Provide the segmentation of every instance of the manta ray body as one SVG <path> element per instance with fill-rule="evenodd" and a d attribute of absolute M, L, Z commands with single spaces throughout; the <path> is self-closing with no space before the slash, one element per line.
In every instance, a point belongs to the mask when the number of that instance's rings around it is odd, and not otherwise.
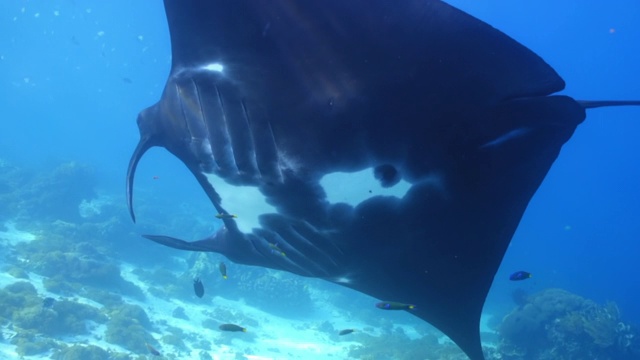
<path fill-rule="evenodd" d="M 138 118 L 141 139 L 131 159 L 127 176 L 127 198 L 133 219 L 132 192 L 135 169 L 145 150 L 161 145 L 181 160 L 199 181 L 225 226 L 206 239 L 191 242 L 161 235 L 143 235 L 153 241 L 182 250 L 219 252 L 237 263 L 262 266 L 331 281 L 384 300 L 417 305 L 411 313 L 431 323 L 452 339 L 472 360 L 483 359 L 479 333 L 480 314 L 494 276 L 525 209 L 565 143 L 585 117 L 585 109 L 599 106 L 640 104 L 636 102 L 587 102 L 552 94 L 565 88 L 563 80 L 538 55 L 489 25 L 439 0 L 336 0 L 314 1 L 282 0 L 164 0 L 172 47 L 172 67 L 161 101 L 141 112 Z M 255 190 L 270 207 L 252 224 L 242 224 L 242 209 L 228 200 L 230 194 L 219 190 L 223 184 L 238 191 Z M 339 175 L 356 186 L 343 199 L 331 197 L 327 180 Z"/>

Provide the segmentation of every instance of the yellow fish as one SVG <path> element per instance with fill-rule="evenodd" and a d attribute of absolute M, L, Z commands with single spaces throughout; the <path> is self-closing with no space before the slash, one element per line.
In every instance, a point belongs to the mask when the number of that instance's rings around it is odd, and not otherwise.
<path fill-rule="evenodd" d="M 271 253 L 274 254 L 280 255 L 284 257 L 286 257 L 286 254 L 275 244 L 269 243 L 269 247 L 271 248 Z"/>
<path fill-rule="evenodd" d="M 227 273 L 226 265 L 222 262 L 220 262 L 219 265 L 219 270 L 224 280 L 228 278 Z"/>

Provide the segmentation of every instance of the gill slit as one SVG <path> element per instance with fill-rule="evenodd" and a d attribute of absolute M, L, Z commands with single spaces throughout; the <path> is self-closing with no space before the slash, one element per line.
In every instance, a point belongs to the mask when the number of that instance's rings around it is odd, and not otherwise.
<path fill-rule="evenodd" d="M 249 135 L 250 140 L 253 148 L 251 153 L 252 157 L 252 165 L 256 170 L 260 177 L 262 177 L 262 174 L 259 167 L 258 168 L 256 153 L 257 149 L 253 132 L 251 125 L 249 114 L 244 100 L 241 100 L 241 104 L 243 112 Z"/>
<path fill-rule="evenodd" d="M 235 160 L 235 155 L 234 151 L 233 140 L 230 135 L 228 127 L 228 123 L 226 110 L 220 89 L 217 85 L 214 85 L 217 97 L 218 102 L 221 112 L 222 116 L 223 130 L 227 139 L 229 143 L 229 150 L 231 154 L 231 158 L 233 159 L 233 164 L 235 167 L 236 172 L 239 172 L 238 166 Z"/>

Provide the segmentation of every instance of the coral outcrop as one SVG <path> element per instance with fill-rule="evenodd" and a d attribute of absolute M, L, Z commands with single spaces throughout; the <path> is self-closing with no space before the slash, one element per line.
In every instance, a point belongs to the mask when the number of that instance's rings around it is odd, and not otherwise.
<path fill-rule="evenodd" d="M 109 318 L 105 335 L 105 340 L 111 343 L 119 345 L 128 350 L 139 353 L 143 353 L 147 352 L 145 343 L 155 343 L 152 337 L 147 330 L 152 330 L 152 326 L 147 314 L 142 308 L 136 305 L 128 304 L 123 304 L 107 310 Z"/>
<path fill-rule="evenodd" d="M 613 302 L 601 305 L 561 289 L 549 289 L 528 297 L 523 303 L 505 317 L 499 328 L 501 341 L 497 349 L 503 360 L 552 359 L 608 359 L 613 360 L 640 359 L 640 344 L 636 330 L 621 320 L 619 309 Z"/>
<path fill-rule="evenodd" d="M 94 189 L 96 181 L 93 169 L 87 165 L 75 162 L 66 162 L 48 171 L 42 171 L 36 174 L 17 167 L 7 167 L 6 171 L 1 172 L 0 179 L 0 188 L 7 189 L 0 198 L 3 208 L 7 208 L 15 218 L 24 218 L 39 221 L 53 221 L 57 220 L 72 221 L 82 220 L 78 207 L 83 200 L 95 197 Z"/>

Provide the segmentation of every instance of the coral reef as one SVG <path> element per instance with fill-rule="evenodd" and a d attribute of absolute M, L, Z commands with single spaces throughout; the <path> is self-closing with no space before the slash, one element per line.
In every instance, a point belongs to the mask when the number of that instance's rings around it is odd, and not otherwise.
<path fill-rule="evenodd" d="M 437 335 L 430 333 L 418 339 L 412 339 L 407 336 L 401 328 L 391 328 L 384 334 L 380 336 L 374 336 L 364 333 L 354 333 L 353 339 L 361 343 L 362 345 L 350 346 L 348 355 L 352 358 L 356 359 L 371 360 L 385 360 L 389 359 L 400 360 L 431 359 L 454 360 L 465 360 L 469 358 L 456 346 L 452 343 L 444 344 L 439 344 Z"/>
<path fill-rule="evenodd" d="M 119 268 L 114 264 L 95 260 L 75 252 L 71 252 L 53 251 L 54 252 L 34 254 L 31 258 L 33 271 L 44 276 L 55 276 L 72 281 L 90 285 L 96 285 L 122 282 Z"/>
<path fill-rule="evenodd" d="M 62 301 L 56 301 L 50 309 L 46 309 L 42 307 L 42 300 L 38 306 L 28 307 L 15 311 L 12 317 L 14 325 L 22 329 L 36 330 L 39 333 L 52 336 L 88 334 L 87 321 L 92 321 L 98 323 L 106 323 L 106 318 L 98 309 L 88 305 L 65 300 Z"/>
<path fill-rule="evenodd" d="M 161 342 L 167 345 L 173 346 L 176 349 L 180 351 L 189 351 L 189 348 L 185 345 L 180 336 L 173 334 L 166 334 L 161 337 Z"/>
<path fill-rule="evenodd" d="M 106 350 L 94 345 L 87 345 L 73 344 L 75 345 L 67 346 L 63 345 L 53 352 L 50 359 L 57 360 L 133 360 L 131 359 L 139 360 L 143 360 L 147 358 L 143 356 L 132 357 L 127 354 L 110 350 Z"/>
<path fill-rule="evenodd" d="M 44 322 L 50 322 L 55 321 L 55 315 L 42 311 L 42 298 L 38 297 L 37 292 L 31 283 L 21 281 L 16 283 L 10 284 L 0 291 L 0 319 L 2 323 L 9 323 L 15 332 L 15 335 L 11 339 L 11 343 L 16 346 L 16 352 L 21 356 L 26 356 L 38 354 L 56 348 L 57 344 L 53 341 L 38 335 L 44 326 Z"/>
<path fill-rule="evenodd" d="M 201 349 L 206 352 L 211 350 L 211 342 L 206 340 L 200 340 L 193 344 L 194 348 L 197 349 Z"/>
<path fill-rule="evenodd" d="M 152 329 L 152 325 L 145 311 L 140 306 L 129 304 L 124 304 L 107 310 L 109 318 L 105 335 L 105 340 L 111 343 L 119 345 L 131 351 L 139 353 L 143 353 L 147 352 L 145 343 L 155 343 L 152 336 L 146 331 Z"/>
<path fill-rule="evenodd" d="M 175 319 L 176 318 L 187 320 L 191 320 L 190 319 L 186 314 L 184 308 L 180 307 L 177 307 L 173 310 L 172 315 Z"/>
<path fill-rule="evenodd" d="M 53 169 L 35 174 L 19 168 L 11 167 L 2 173 L 0 180 L 0 186 L 9 190 L 0 198 L 0 202 L 19 219 L 27 219 L 45 222 L 58 220 L 71 221 L 81 221 L 78 205 L 85 199 L 89 199 L 94 197 L 95 178 L 93 169 L 86 165 L 74 162 L 67 162 L 59 165 Z"/>
<path fill-rule="evenodd" d="M 88 285 L 101 288 L 106 288 L 140 299 L 144 299 L 144 295 L 138 287 L 122 278 L 119 267 L 115 264 L 108 261 L 107 250 L 86 242 L 74 242 L 67 239 L 73 239 L 74 234 L 69 238 L 57 234 L 43 237 L 33 241 L 16 245 L 16 251 L 23 260 L 23 265 L 26 269 L 50 278 L 45 281 L 45 285 L 48 290 L 63 295 L 70 295 L 75 293 L 84 286 Z M 76 226 L 72 224 L 65 224 L 66 228 L 74 229 Z"/>
<path fill-rule="evenodd" d="M 132 271 L 136 276 L 148 286 L 148 290 L 152 295 L 163 299 L 178 298 L 188 298 L 193 295 L 192 278 L 185 275 L 181 277 L 178 277 L 171 272 L 163 268 L 158 268 L 152 271 L 146 270 L 139 268 Z"/>
<path fill-rule="evenodd" d="M 75 283 L 70 283 L 65 281 L 64 277 L 59 276 L 55 276 L 50 278 L 43 278 L 43 285 L 46 290 L 60 295 L 67 296 L 73 296 L 82 288 L 81 284 Z"/>
<path fill-rule="evenodd" d="M 10 266 L 4 271 L 8 274 L 16 278 L 20 279 L 24 279 L 28 280 L 29 276 L 27 272 L 22 268 L 17 266 Z"/>
<path fill-rule="evenodd" d="M 74 345 L 57 351 L 50 357 L 54 360 L 111 360 L 111 354 L 103 349 L 97 346 L 91 345 L 84 346 L 80 345 Z"/>
<path fill-rule="evenodd" d="M 86 287 L 83 295 L 87 298 L 97 302 L 103 305 L 103 306 L 112 308 L 123 304 L 123 300 L 119 295 L 103 290 L 91 287 Z"/>
<path fill-rule="evenodd" d="M 501 339 L 498 349 L 502 359 L 509 360 L 542 359 L 640 359 L 640 344 L 635 330 L 621 321 L 618 307 L 612 301 L 602 306 L 592 301 L 560 289 L 549 289 L 528 297 L 523 303 L 504 318 L 499 330 Z"/>
<path fill-rule="evenodd" d="M 16 353 L 22 357 L 25 356 L 30 356 L 40 354 L 60 347 L 55 341 L 39 336 L 35 331 L 18 331 L 16 335 L 11 339 L 11 343 L 16 346 Z"/>
<path fill-rule="evenodd" d="M 210 318 L 206 318 L 208 319 L 203 320 L 201 324 L 204 328 L 217 331 L 220 324 L 220 322 Z"/>
<path fill-rule="evenodd" d="M 104 323 L 107 319 L 98 309 L 87 305 L 65 300 L 54 302 L 51 308 L 43 308 L 43 299 L 39 297 L 33 285 L 27 282 L 18 282 L 9 285 L 0 291 L 0 320 L 10 321 L 20 336 L 14 337 L 13 341 L 25 348 L 29 347 L 28 343 L 32 337 L 30 334 L 35 333 L 52 336 L 87 334 L 87 321 L 92 321 L 98 323 Z M 37 341 L 44 341 L 38 337 Z M 31 353 L 33 349 L 26 351 Z"/>
<path fill-rule="evenodd" d="M 14 314 L 24 309 L 28 308 L 41 306 L 42 302 L 41 298 L 38 297 L 37 292 L 31 283 L 22 281 L 20 281 L 6 286 L 4 289 L 0 290 L 0 318 L 4 321 L 12 321 Z"/>
<path fill-rule="evenodd" d="M 21 200 L 20 194 L 20 189 L 33 178 L 34 175 L 24 169 L 12 165 L 3 160 L 0 163 L 0 214 L 8 216 L 8 215 L 15 216 L 18 208 L 18 204 Z"/>
<path fill-rule="evenodd" d="M 89 219 L 98 218 L 102 215 L 113 211 L 115 207 L 115 201 L 113 197 L 102 194 L 92 199 L 83 199 L 78 206 L 79 215 L 85 219 Z"/>
<path fill-rule="evenodd" d="M 206 351 L 203 350 L 199 352 L 198 357 L 199 360 L 211 360 L 213 359 L 210 354 Z"/>

